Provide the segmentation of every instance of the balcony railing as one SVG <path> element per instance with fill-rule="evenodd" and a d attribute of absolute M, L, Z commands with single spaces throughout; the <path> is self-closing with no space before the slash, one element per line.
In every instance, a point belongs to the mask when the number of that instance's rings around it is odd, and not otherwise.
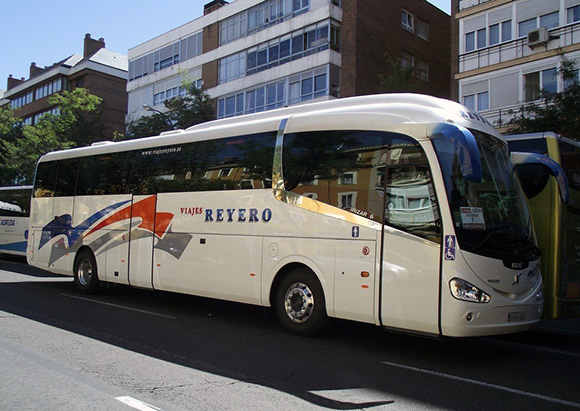
<path fill-rule="evenodd" d="M 537 46 L 533 49 L 527 46 L 527 38 L 525 37 L 467 53 L 459 56 L 459 73 L 465 72 L 478 69 L 535 54 L 538 49 L 545 50 L 553 50 L 574 44 L 580 43 L 580 22 L 549 30 L 551 40 L 544 46 Z"/>
<path fill-rule="evenodd" d="M 461 11 L 471 7 L 477 6 L 477 5 L 491 1 L 492 0 L 460 0 L 459 3 L 459 11 Z"/>

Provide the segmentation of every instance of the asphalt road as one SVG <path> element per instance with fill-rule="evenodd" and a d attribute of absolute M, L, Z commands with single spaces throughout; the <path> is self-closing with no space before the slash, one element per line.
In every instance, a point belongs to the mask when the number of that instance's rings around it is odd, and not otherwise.
<path fill-rule="evenodd" d="M 413 410 L 428 409 L 465 410 L 580 410 L 580 320 L 543 322 L 534 332 L 495 338 L 433 340 L 384 332 L 375 326 L 335 320 L 325 336 L 314 338 L 302 338 L 284 334 L 271 313 L 262 308 L 189 296 L 116 287 L 96 296 L 86 296 L 75 291 L 70 278 L 54 276 L 28 266 L 19 259 L 0 259 L 0 409 L 5 410 L 238 410 L 339 409 Z"/>

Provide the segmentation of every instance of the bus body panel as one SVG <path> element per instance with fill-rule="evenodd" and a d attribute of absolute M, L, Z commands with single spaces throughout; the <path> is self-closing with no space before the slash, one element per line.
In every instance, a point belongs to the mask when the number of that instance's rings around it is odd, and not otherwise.
<path fill-rule="evenodd" d="M 536 297 L 542 291 L 542 284 L 539 266 L 539 261 L 532 262 L 527 270 L 508 270 L 501 265 L 501 261 L 468 253 L 457 248 L 454 260 L 443 259 L 443 277 L 441 285 L 441 330 L 443 335 L 454 337 L 464 337 L 503 334 L 530 330 L 537 324 L 541 317 L 543 310 L 543 300 Z M 491 302 L 479 304 L 456 300 L 450 292 L 450 281 L 454 278 L 463 278 L 492 297 Z M 521 294 L 505 293 L 500 293 L 489 284 L 481 279 L 481 273 L 487 273 L 490 279 L 496 280 L 495 273 L 503 273 L 507 271 L 512 273 L 510 285 L 518 274 L 526 284 Z M 528 273 L 534 273 L 528 280 Z"/>
<path fill-rule="evenodd" d="M 0 253 L 18 255 L 22 256 L 26 255 L 26 251 L 29 225 L 29 217 L 0 217 Z"/>
<path fill-rule="evenodd" d="M 375 323 L 377 303 L 375 299 L 375 287 L 378 282 L 377 259 L 380 254 L 376 246 L 376 241 L 364 241 L 338 240 L 336 246 L 334 285 L 334 315 L 341 318 L 370 323 Z"/>

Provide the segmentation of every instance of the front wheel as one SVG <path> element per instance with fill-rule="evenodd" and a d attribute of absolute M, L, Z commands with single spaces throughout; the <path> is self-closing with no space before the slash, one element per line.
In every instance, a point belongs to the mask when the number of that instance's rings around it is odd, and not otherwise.
<path fill-rule="evenodd" d="M 78 290 L 86 294 L 94 294 L 100 289 L 100 281 L 98 277 L 97 265 L 96 260 L 93 254 L 90 250 L 85 249 L 79 253 L 76 259 L 74 267 L 74 283 Z"/>
<path fill-rule="evenodd" d="M 328 323 L 328 318 L 326 314 L 325 300 L 322 288 L 318 280 L 314 274 L 306 269 L 298 269 L 290 272 L 283 278 L 277 289 L 275 303 L 276 314 L 283 328 L 290 333 L 303 336 L 310 336 L 318 334 L 324 331 Z"/>

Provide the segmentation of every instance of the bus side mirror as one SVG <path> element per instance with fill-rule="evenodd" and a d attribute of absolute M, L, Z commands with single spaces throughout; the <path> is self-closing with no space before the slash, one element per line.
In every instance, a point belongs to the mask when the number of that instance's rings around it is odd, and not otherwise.
<path fill-rule="evenodd" d="M 430 135 L 434 136 L 438 134 L 442 135 L 450 141 L 454 146 L 455 153 L 460 163 L 460 168 L 463 176 L 468 180 L 478 183 L 482 181 L 482 172 L 480 155 L 476 140 L 473 134 L 467 128 L 454 124 L 442 123 L 444 124 L 437 124 Z"/>
<path fill-rule="evenodd" d="M 569 184 L 563 169 L 557 162 L 546 156 L 539 154 L 533 153 L 511 152 L 511 158 L 512 162 L 515 166 L 535 164 L 543 166 L 550 174 L 556 178 L 558 184 L 560 196 L 563 203 L 567 204 L 570 200 Z M 516 172 L 518 172 L 518 167 L 516 167 Z"/>

